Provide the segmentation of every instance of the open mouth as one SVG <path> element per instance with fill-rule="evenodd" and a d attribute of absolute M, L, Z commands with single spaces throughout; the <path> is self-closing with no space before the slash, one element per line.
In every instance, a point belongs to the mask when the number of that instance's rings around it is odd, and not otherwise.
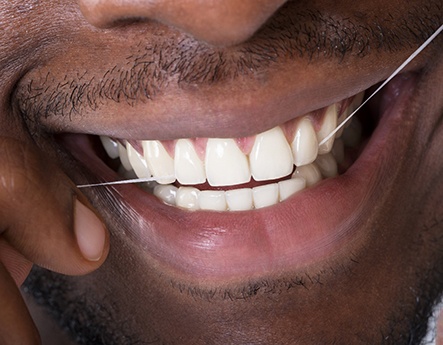
<path fill-rule="evenodd" d="M 93 169 L 95 176 L 104 181 L 137 177 L 154 177 L 158 181 L 140 185 L 122 185 L 97 188 L 108 188 L 133 216 L 128 218 L 132 230 L 128 233 L 144 250 L 149 258 L 182 275 L 234 279 L 246 274 L 252 277 L 302 268 L 320 261 L 347 253 L 347 246 L 355 247 L 367 234 L 357 233 L 363 207 L 378 193 L 373 190 L 386 165 L 383 156 L 389 146 L 393 131 L 401 119 L 404 106 L 411 94 L 416 80 L 411 72 L 397 77 L 388 84 L 380 96 L 344 130 L 340 131 L 323 145 L 318 144 L 363 101 L 364 93 L 360 93 L 324 108 L 296 118 L 269 130 L 247 138 L 227 138 L 181 139 L 162 141 L 127 140 L 123 138 L 95 137 L 80 146 L 77 136 L 66 136 L 63 141 L 78 160 Z"/>
<path fill-rule="evenodd" d="M 364 96 L 364 91 L 341 102 L 298 118 L 259 134 L 245 138 L 212 138 L 180 139 L 172 141 L 129 141 L 101 136 L 101 141 L 110 159 L 119 160 L 110 164 L 118 167 L 117 171 L 124 178 L 153 178 L 157 180 L 141 184 L 142 188 L 156 196 L 166 204 L 189 210 L 242 211 L 272 206 L 315 184 L 323 179 L 333 177 L 347 169 L 354 158 L 348 152 L 360 148 L 362 137 L 361 123 L 357 120 L 347 122 L 345 130 L 341 130 L 324 144 L 318 145 L 361 104 Z"/>

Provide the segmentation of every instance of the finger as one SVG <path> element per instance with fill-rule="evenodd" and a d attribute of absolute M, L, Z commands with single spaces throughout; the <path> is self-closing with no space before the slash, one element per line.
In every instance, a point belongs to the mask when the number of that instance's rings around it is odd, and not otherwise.
<path fill-rule="evenodd" d="M 18 287 L 22 285 L 29 273 L 32 267 L 32 263 L 28 260 L 21 254 L 7 243 L 4 239 L 0 238 L 0 261 L 5 267 L 15 282 Z"/>
<path fill-rule="evenodd" d="M 0 138 L 0 234 L 5 240 L 28 260 L 41 266 L 57 272 L 71 275 L 88 273 L 101 265 L 105 259 L 108 251 L 108 234 L 104 226 L 84 196 L 78 193 L 70 180 L 52 163 L 46 160 L 34 150 L 34 146 L 10 138 Z"/>
<path fill-rule="evenodd" d="M 0 344 L 6 344 L 35 345 L 40 343 L 39 335 L 25 304 L 14 281 L 9 275 L 7 271 L 0 262 L 0 289 L 1 293 L 0 304 Z"/>

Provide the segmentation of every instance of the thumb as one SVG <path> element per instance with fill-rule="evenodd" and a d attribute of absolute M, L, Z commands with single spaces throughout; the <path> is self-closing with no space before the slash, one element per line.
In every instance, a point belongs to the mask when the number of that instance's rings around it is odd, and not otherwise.
<path fill-rule="evenodd" d="M 108 251 L 108 234 L 103 224 L 85 197 L 79 193 L 73 184 L 60 169 L 37 152 L 32 145 L 14 139 L 0 138 L 0 175 L 1 179 L 0 188 L 0 235 L 11 247 L 29 261 L 38 265 L 57 272 L 70 275 L 85 274 L 99 267 L 105 259 Z M 13 260 L 5 260 L 4 264 L 8 270 L 13 266 Z M 13 268 L 12 273 L 14 280 L 19 281 L 20 277 L 14 277 Z M 8 256 L 12 258 L 19 256 Z"/>

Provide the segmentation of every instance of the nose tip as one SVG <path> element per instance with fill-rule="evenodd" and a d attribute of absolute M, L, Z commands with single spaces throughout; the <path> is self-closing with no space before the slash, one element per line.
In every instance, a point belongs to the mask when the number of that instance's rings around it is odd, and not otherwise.
<path fill-rule="evenodd" d="M 261 27 L 286 0 L 172 0 L 78 0 L 82 13 L 89 23 L 99 28 L 111 28 L 123 20 L 150 20 L 157 21 L 187 33 L 198 39 L 214 45 L 223 46 L 234 45 L 246 41 Z"/>

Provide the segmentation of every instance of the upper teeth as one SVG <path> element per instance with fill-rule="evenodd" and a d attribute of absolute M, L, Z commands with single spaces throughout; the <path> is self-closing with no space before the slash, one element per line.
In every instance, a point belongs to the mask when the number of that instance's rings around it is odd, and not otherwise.
<path fill-rule="evenodd" d="M 156 188 L 155 194 L 166 202 L 191 209 L 236 210 L 264 207 L 285 199 L 296 192 L 321 180 L 321 173 L 326 177 L 337 175 L 337 164 L 330 152 L 336 138 L 332 138 L 319 147 L 319 143 L 336 127 L 338 122 L 344 120 L 342 115 L 339 120 L 339 103 L 328 107 L 316 131 L 312 116 L 306 115 L 282 126 L 278 126 L 245 140 L 253 145 L 239 145 L 239 140 L 227 138 L 208 138 L 204 149 L 195 146 L 197 140 L 185 139 L 177 139 L 172 147 L 167 147 L 157 140 L 140 141 L 144 154 L 139 153 L 128 141 L 125 146 L 107 137 L 102 136 L 101 140 L 106 151 L 111 158 L 119 157 L 124 169 L 133 171 L 138 178 L 155 177 L 160 185 L 169 185 L 176 180 L 183 185 L 195 185 L 207 182 L 212 186 L 229 186 L 247 183 L 252 178 L 257 181 L 274 180 L 290 175 L 297 166 L 293 179 L 250 189 L 246 188 L 228 191 L 207 191 L 203 192 L 191 187 L 180 187 L 168 186 Z M 348 114 L 360 104 L 363 95 L 357 95 L 354 100 L 342 113 Z M 312 164 L 320 153 L 318 165 Z"/>

